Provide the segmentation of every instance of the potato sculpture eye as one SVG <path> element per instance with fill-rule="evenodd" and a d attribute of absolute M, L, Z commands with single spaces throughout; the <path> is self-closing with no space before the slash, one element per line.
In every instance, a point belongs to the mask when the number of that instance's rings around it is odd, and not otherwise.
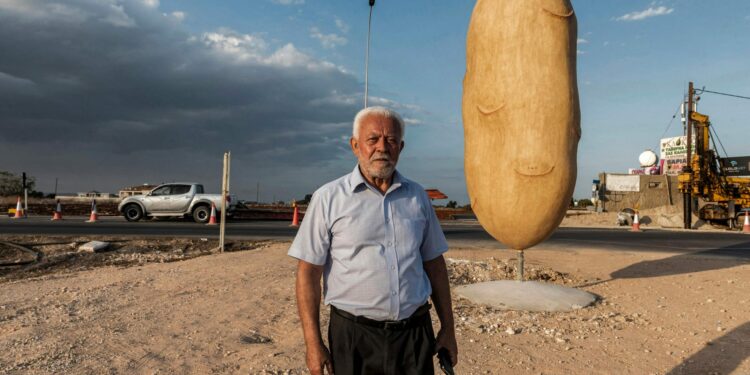
<path fill-rule="evenodd" d="M 572 194 L 576 178 L 577 147 L 580 134 L 580 116 L 576 72 L 577 21 L 569 0 L 478 0 L 473 11 L 467 38 L 467 69 L 464 81 L 463 112 L 465 139 L 465 174 L 472 207 L 481 224 L 493 237 L 514 249 L 523 250 L 535 245 L 547 238 L 562 221 Z M 498 88 L 514 95 L 500 95 Z"/>

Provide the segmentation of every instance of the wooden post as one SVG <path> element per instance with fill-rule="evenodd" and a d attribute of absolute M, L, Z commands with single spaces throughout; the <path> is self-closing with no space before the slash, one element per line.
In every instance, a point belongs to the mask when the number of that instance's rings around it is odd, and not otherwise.
<path fill-rule="evenodd" d="M 221 208 L 220 233 L 220 241 L 219 246 L 220 252 L 224 252 L 225 248 L 225 238 L 226 220 L 227 198 L 229 190 L 230 157 L 231 153 L 229 152 L 224 153 L 223 164 L 222 190 L 221 195 L 222 195 Z"/>

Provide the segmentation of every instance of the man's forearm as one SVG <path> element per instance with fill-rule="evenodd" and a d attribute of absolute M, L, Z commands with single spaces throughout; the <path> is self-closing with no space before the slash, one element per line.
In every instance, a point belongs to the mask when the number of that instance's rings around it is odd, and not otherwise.
<path fill-rule="evenodd" d="M 446 329 L 450 332 L 454 332 L 454 321 L 452 309 L 452 305 L 447 268 L 443 256 L 442 256 L 424 263 L 424 268 L 430 281 L 432 289 L 432 300 L 435 306 L 437 314 L 441 324 L 441 329 Z"/>
<path fill-rule="evenodd" d="M 322 337 L 320 331 L 319 315 L 321 294 L 321 290 L 320 281 L 322 273 L 322 267 L 310 264 L 303 261 L 299 261 L 297 273 L 296 288 L 296 295 L 299 313 L 306 345 L 316 345 L 322 342 Z"/>

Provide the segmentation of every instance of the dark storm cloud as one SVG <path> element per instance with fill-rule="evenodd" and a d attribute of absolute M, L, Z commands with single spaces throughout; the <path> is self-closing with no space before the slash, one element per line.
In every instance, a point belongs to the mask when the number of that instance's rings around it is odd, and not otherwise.
<path fill-rule="evenodd" d="M 184 170 L 200 154 L 215 154 L 231 149 L 235 157 L 261 164 L 266 168 L 293 168 L 302 161 L 307 165 L 322 165 L 347 157 L 345 136 L 350 133 L 350 122 L 360 105 L 360 85 L 356 78 L 339 67 L 301 52 L 292 45 L 270 45 L 260 35 L 242 34 L 223 29 L 201 35 L 191 35 L 179 25 L 180 18 L 163 14 L 149 1 L 75 0 L 58 3 L 28 0 L 0 0 L 0 143 L 29 154 L 21 160 L 22 155 L 9 153 L 9 148 L 3 148 L 0 169 L 14 169 L 12 164 L 35 160 L 32 168 L 55 163 L 28 150 L 54 145 L 56 150 L 65 150 L 66 164 L 100 164 L 129 162 L 121 168 L 129 174 L 148 166 L 156 177 L 160 171 L 147 159 L 132 155 L 147 153 L 169 155 L 172 164 L 184 160 L 185 165 L 169 165 L 161 169 Z M 128 176 L 108 180 L 121 185 Z"/>
<path fill-rule="evenodd" d="M 311 102 L 337 92 L 352 94 L 358 90 L 357 80 L 333 66 L 306 56 L 289 45 L 272 52 L 259 37 L 240 35 L 225 30 L 196 37 L 189 35 L 180 29 L 174 20 L 139 2 L 77 1 L 52 8 L 47 2 L 25 2 L 24 6 L 6 6 L 0 14 L 0 50 L 4 52 L 0 64 L 0 97 L 4 104 L 0 113 L 3 129 L 14 129 L 15 141 L 44 140 L 66 141 L 88 137 L 90 142 L 108 144 L 122 152 L 154 148 L 176 148 L 190 146 L 196 138 L 205 140 L 221 149 L 243 147 L 243 134 L 264 141 L 245 151 L 258 152 L 285 132 L 301 131 L 313 138 L 325 135 L 310 130 L 317 125 L 348 122 L 355 107 L 345 102 L 330 102 L 323 106 Z M 117 142 L 125 133 L 134 136 L 139 142 Z"/>

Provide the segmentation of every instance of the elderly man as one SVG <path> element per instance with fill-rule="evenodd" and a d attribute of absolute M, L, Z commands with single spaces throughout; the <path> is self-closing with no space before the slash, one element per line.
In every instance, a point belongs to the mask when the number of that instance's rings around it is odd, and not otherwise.
<path fill-rule="evenodd" d="M 288 254 L 298 259 L 296 290 L 298 306 L 307 350 L 306 361 L 311 374 L 334 373 L 341 375 L 356 374 L 434 374 L 433 356 L 437 349 L 446 348 L 454 365 L 457 361 L 457 348 L 446 265 L 442 254 L 449 249 L 428 197 L 421 186 L 401 175 L 395 168 L 403 146 L 404 123 L 397 113 L 382 107 L 370 107 L 359 112 L 355 118 L 350 146 L 359 163 L 353 172 L 322 186 L 313 196 L 301 226 Z M 325 304 L 332 306 L 327 340 L 331 351 L 325 347 L 320 331 L 319 312 L 322 275 Z M 433 332 L 429 311 L 429 296 L 435 306 L 441 326 L 436 339 Z"/>

